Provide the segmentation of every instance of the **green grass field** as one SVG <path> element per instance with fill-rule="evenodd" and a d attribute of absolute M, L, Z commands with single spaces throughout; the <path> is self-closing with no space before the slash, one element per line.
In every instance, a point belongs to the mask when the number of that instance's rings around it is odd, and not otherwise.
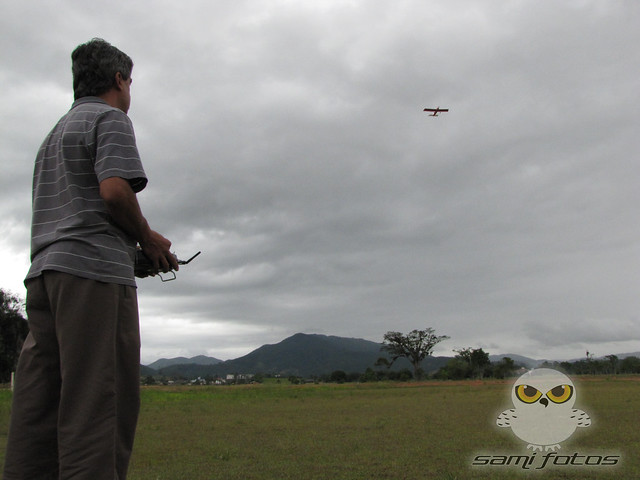
<path fill-rule="evenodd" d="M 564 443 L 558 455 L 588 454 L 596 462 L 598 455 L 613 454 L 622 457 L 618 466 L 559 466 L 525 470 L 518 466 L 471 466 L 475 455 L 532 455 L 510 430 L 497 428 L 494 421 L 498 413 L 511 407 L 509 393 L 512 381 L 395 384 L 391 383 L 298 386 L 269 384 L 226 387 L 148 387 L 142 389 L 142 407 L 129 480 L 290 479 L 368 479 L 425 479 L 446 480 L 530 478 L 563 479 L 639 479 L 640 472 L 640 378 L 579 377 L 573 379 L 577 386 L 577 407 L 586 411 L 593 419 L 592 426 L 578 431 Z M 10 406 L 10 392 L 4 389 L 0 394 L 0 448 L 4 451 Z"/>

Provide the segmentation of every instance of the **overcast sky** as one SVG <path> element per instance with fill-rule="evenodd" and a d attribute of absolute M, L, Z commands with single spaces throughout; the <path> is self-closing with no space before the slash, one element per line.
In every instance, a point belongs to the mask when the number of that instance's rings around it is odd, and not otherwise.
<path fill-rule="evenodd" d="M 299 332 L 382 340 L 384 332 L 429 328 L 449 337 L 434 353 L 453 356 L 453 348 L 481 347 L 490 352 L 559 359 L 640 351 L 640 186 L 639 182 L 640 2 L 633 0 L 253 1 L 43 2 L 24 0 L 0 5 L 0 152 L 3 167 L 0 186 L 0 286 L 24 297 L 23 281 L 29 262 L 30 192 L 34 156 L 45 135 L 72 104 L 70 52 L 93 36 L 106 39 L 134 58 L 131 116 L 149 183 L 138 199 L 151 226 L 169 238 L 181 259 L 201 250 L 203 254 L 179 272 L 177 281 L 138 280 L 144 364 L 162 357 L 208 355 L 230 360 Z M 424 107 L 450 108 L 435 118 L 425 114 Z"/>

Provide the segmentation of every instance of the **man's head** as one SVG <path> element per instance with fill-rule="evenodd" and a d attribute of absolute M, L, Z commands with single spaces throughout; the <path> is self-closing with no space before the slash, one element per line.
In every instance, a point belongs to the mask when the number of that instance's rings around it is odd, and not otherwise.
<path fill-rule="evenodd" d="M 73 85 L 75 100 L 88 96 L 101 96 L 113 89 L 122 89 L 122 82 L 126 82 L 127 88 L 130 83 L 131 74 L 133 63 L 130 57 L 102 39 L 95 38 L 90 41 L 77 47 L 71 55 L 72 61 Z"/>

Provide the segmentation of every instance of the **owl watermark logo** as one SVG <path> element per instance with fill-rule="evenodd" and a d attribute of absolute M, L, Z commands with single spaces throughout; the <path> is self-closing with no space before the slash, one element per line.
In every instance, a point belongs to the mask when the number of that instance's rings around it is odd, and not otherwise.
<path fill-rule="evenodd" d="M 620 464 L 621 457 L 618 452 L 587 451 L 573 451 L 560 453 L 561 444 L 574 434 L 575 430 L 590 427 L 592 423 L 591 417 L 584 411 L 574 407 L 577 399 L 576 386 L 568 376 L 556 370 L 545 368 L 529 370 L 517 379 L 511 387 L 511 400 L 514 407 L 500 412 L 495 420 L 495 425 L 501 429 L 510 429 L 516 437 L 523 441 L 523 451 L 515 452 L 485 452 L 474 457 L 471 463 L 472 467 L 517 468 L 530 471 L 552 468 L 612 468 Z"/>
<path fill-rule="evenodd" d="M 511 396 L 514 407 L 504 411 L 498 415 L 496 423 L 499 427 L 510 428 L 517 437 L 528 443 L 527 448 L 534 450 L 555 451 L 561 448 L 560 443 L 566 440 L 574 433 L 577 428 L 585 428 L 591 426 L 591 419 L 587 413 L 579 409 L 573 408 L 577 397 L 576 387 L 568 376 L 556 370 L 545 368 L 541 368 L 528 371 L 517 379 L 511 391 Z"/>

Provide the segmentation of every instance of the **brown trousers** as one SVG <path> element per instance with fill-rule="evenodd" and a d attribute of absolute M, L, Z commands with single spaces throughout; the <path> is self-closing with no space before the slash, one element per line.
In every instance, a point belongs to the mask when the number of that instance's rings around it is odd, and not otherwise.
<path fill-rule="evenodd" d="M 140 340 L 136 288 L 93 281 L 54 271 L 48 271 L 27 283 L 27 310 L 30 332 L 23 346 L 16 373 L 11 418 L 4 469 L 4 480 L 125 480 L 133 444 L 139 408 L 139 382 Z"/>

